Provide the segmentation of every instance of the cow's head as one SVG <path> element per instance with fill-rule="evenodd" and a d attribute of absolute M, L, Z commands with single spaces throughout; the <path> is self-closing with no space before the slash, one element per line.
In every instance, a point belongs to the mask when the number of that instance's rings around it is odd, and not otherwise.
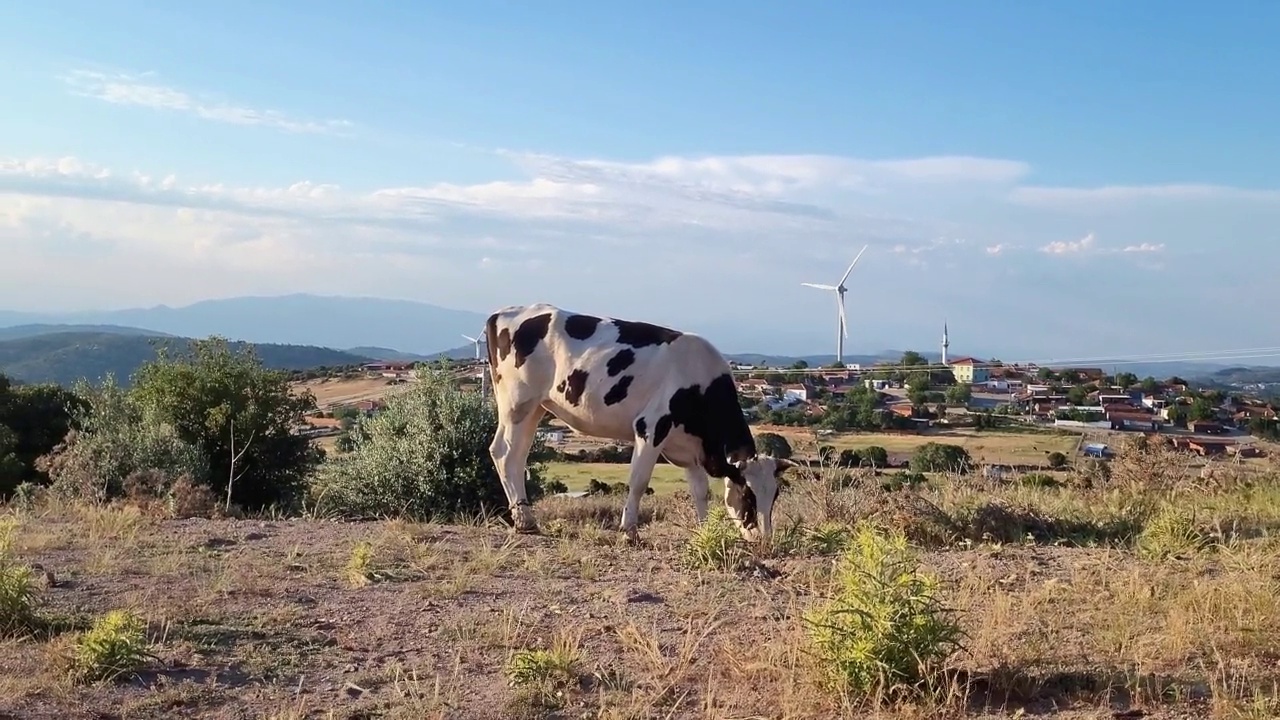
<path fill-rule="evenodd" d="M 738 472 L 738 477 L 725 477 L 725 493 L 724 502 L 729 514 L 746 540 L 771 538 L 772 533 L 772 512 L 780 487 L 781 476 L 786 470 L 796 466 L 790 460 L 761 455 L 750 459 L 734 462 L 733 466 Z"/>

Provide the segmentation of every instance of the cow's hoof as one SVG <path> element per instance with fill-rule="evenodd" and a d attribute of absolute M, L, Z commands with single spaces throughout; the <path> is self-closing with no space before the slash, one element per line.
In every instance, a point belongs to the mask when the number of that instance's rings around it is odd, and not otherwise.
<path fill-rule="evenodd" d="M 640 544 L 640 538 L 637 529 L 623 530 L 623 540 L 625 544 L 633 546 Z"/>
<path fill-rule="evenodd" d="M 525 535 L 540 535 L 540 528 L 536 525 L 529 525 L 525 526 L 517 525 L 512 528 L 516 534 Z"/>

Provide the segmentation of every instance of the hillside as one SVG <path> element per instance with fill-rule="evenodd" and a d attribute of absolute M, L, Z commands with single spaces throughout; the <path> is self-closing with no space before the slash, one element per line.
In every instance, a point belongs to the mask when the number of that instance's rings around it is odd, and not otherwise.
<path fill-rule="evenodd" d="M 154 358 L 159 344 L 167 344 L 176 351 L 182 351 L 190 339 L 104 332 L 71 332 L 46 333 L 0 341 L 0 373 L 28 383 L 50 382 L 69 385 L 82 377 L 96 382 L 110 373 L 122 384 L 127 384 L 130 377 L 143 363 Z M 322 347 L 279 344 L 253 344 L 254 350 L 266 366 L 278 369 L 304 369 L 316 367 L 349 365 L 367 362 L 372 358 Z M 236 342 L 231 345 L 238 350 L 246 343 Z"/>
<path fill-rule="evenodd" d="M 107 334 L 133 336 L 174 337 L 166 333 L 142 328 L 114 325 L 58 324 L 26 324 L 7 327 L 0 327 L 0 341 L 12 340 L 43 335 L 69 332 Z"/>
<path fill-rule="evenodd" d="M 26 313 L 0 311 L 0 326 L 31 324 L 102 324 L 147 328 L 166 334 L 183 337 L 223 336 L 264 343 L 271 342 L 334 348 L 393 347 L 407 353 L 432 354 L 459 346 L 462 334 L 474 336 L 483 329 L 486 315 L 476 312 L 451 309 L 418 302 L 364 297 L 344 297 L 295 294 L 282 296 L 240 297 L 204 301 L 181 307 L 162 306 L 106 311 L 88 311 L 68 313 Z"/>

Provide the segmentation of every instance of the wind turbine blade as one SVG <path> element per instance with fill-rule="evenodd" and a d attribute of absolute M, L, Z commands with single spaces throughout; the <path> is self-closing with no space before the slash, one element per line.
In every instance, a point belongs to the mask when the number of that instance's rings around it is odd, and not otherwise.
<path fill-rule="evenodd" d="M 855 258 L 842 277 L 839 284 L 843 285 L 845 281 L 860 258 L 869 245 L 865 245 Z"/>
<path fill-rule="evenodd" d="M 843 335 L 847 340 L 849 336 L 847 329 L 846 315 L 843 300 L 843 298 L 837 293 L 837 299 L 839 319 Z"/>
<path fill-rule="evenodd" d="M 801 283 L 802 286 L 806 286 L 823 290 L 837 290 L 837 287 L 835 286 L 823 284 L 807 283 Z"/>
<path fill-rule="evenodd" d="M 472 343 L 477 343 L 478 339 L 463 334 L 462 337 Z"/>

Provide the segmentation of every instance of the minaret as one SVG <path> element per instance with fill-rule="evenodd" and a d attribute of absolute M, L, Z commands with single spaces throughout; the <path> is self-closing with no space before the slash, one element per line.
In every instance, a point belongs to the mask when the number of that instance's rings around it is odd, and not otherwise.
<path fill-rule="evenodd" d="M 944 366 L 948 364 L 947 355 L 949 344 L 948 330 L 946 322 L 944 320 L 944 332 L 942 338 L 942 346 L 941 361 Z"/>

